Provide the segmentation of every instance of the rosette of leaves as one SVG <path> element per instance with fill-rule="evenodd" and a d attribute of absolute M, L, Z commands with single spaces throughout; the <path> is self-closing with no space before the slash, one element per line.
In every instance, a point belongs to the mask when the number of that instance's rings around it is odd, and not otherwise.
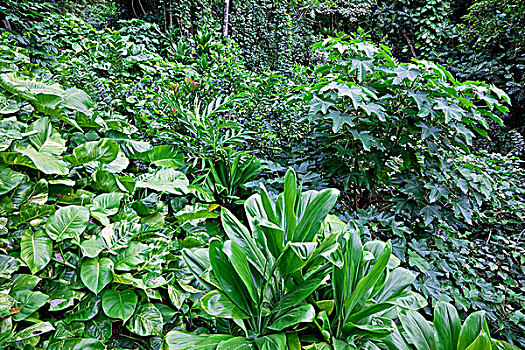
<path fill-rule="evenodd" d="M 415 311 L 407 311 L 401 312 L 399 316 L 401 323 L 403 332 L 397 329 L 394 333 L 384 338 L 383 343 L 389 350 L 408 350 L 412 349 L 421 350 L 471 350 L 475 349 L 484 350 L 519 350 L 519 348 L 503 341 L 492 339 L 490 333 L 484 311 L 480 311 L 470 314 L 462 324 L 458 313 L 454 306 L 445 302 L 439 302 L 435 307 L 433 322 L 428 322 L 425 318 Z"/>
<path fill-rule="evenodd" d="M 171 349 L 188 349 L 198 344 L 215 348 L 220 341 L 228 340 L 223 346 L 249 346 L 253 343 L 259 348 L 286 349 L 287 338 L 293 338 L 293 342 L 298 342 L 296 331 L 300 324 L 310 323 L 314 320 L 315 308 L 308 297 L 328 278 L 331 264 L 341 264 L 341 254 L 337 237 L 342 224 L 338 221 L 332 222 L 332 217 L 328 215 L 336 201 L 339 191 L 332 189 L 302 192 L 298 190 L 295 173 L 291 170 L 286 174 L 284 191 L 274 202 L 270 199 L 265 188 L 261 188 L 260 194 L 253 195 L 245 202 L 245 211 L 248 218 L 249 228 L 245 226 L 227 210 L 223 210 L 221 217 L 224 230 L 228 239 L 224 242 L 217 239 L 211 240 L 207 256 L 193 250 L 183 249 L 184 259 L 196 277 L 211 290 L 201 298 L 201 307 L 218 321 L 223 318 L 230 324 L 231 334 L 223 335 L 194 336 L 177 332 L 169 333 L 166 340 Z M 291 335 L 284 334 L 284 330 L 291 330 Z M 206 271 L 211 266 L 210 274 Z"/>

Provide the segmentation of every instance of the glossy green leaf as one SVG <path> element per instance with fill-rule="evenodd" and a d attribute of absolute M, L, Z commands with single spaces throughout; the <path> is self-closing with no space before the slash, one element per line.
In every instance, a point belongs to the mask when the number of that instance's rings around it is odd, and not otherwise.
<path fill-rule="evenodd" d="M 204 310 L 209 314 L 218 317 L 236 319 L 245 319 L 250 317 L 230 300 L 226 294 L 217 290 L 215 290 L 208 293 L 202 297 L 201 301 L 201 305 Z"/>
<path fill-rule="evenodd" d="M 281 331 L 286 328 L 297 324 L 303 322 L 313 322 L 315 315 L 315 311 L 312 305 L 306 304 L 295 308 L 283 314 L 278 318 L 274 322 L 268 326 L 268 328 L 277 331 Z"/>
<path fill-rule="evenodd" d="M 72 154 L 64 157 L 65 161 L 66 160 L 74 166 L 84 165 L 93 161 L 97 161 L 105 164 L 109 164 L 116 159 L 119 151 L 119 145 L 114 141 L 107 138 L 103 138 L 98 141 L 92 141 L 81 144 L 74 149 Z"/>
<path fill-rule="evenodd" d="M 162 315 L 158 309 L 154 305 L 150 303 L 151 304 L 144 304 L 139 306 L 133 315 L 129 322 L 127 326 L 128 330 L 140 336 L 162 335 L 163 325 L 163 320 Z"/>
<path fill-rule="evenodd" d="M 234 337 L 230 335 L 215 334 L 213 335 L 195 335 L 181 332 L 177 331 L 170 331 L 166 336 L 166 343 L 169 350 L 216 350 L 217 346 L 222 342 L 226 341 Z"/>
<path fill-rule="evenodd" d="M 83 233 L 87 226 L 90 214 L 87 208 L 80 206 L 69 206 L 58 209 L 52 216 L 50 216 L 46 223 L 46 232 L 50 238 L 58 242 L 59 242 L 65 239 L 72 238 L 78 241 L 80 234 Z"/>
<path fill-rule="evenodd" d="M 131 317 L 135 309 L 137 302 L 137 295 L 130 289 L 120 291 L 114 290 L 106 290 L 102 298 L 102 306 L 105 313 L 108 317 L 121 319 L 125 322 Z"/>
<path fill-rule="evenodd" d="M 30 269 L 33 274 L 34 274 L 41 270 L 50 262 L 52 254 L 53 246 L 52 241 L 44 231 L 40 230 L 33 233 L 31 230 L 27 230 L 22 234 L 20 243 L 21 251 L 20 256 Z"/>
<path fill-rule="evenodd" d="M 418 350 L 437 350 L 437 345 L 435 336 L 434 331 L 429 322 L 424 319 L 419 313 L 409 310 L 405 312 L 400 314 L 399 317 L 405 331 L 408 335 L 411 341 L 415 345 Z"/>
<path fill-rule="evenodd" d="M 451 304 L 441 301 L 436 306 L 434 313 L 434 326 L 436 333 L 436 337 L 438 348 L 440 350 L 456 349 L 461 328 L 461 322 L 456 309 Z"/>
<path fill-rule="evenodd" d="M 82 263 L 80 271 L 80 276 L 82 281 L 87 288 L 94 293 L 98 294 L 112 281 L 112 277 L 113 263 L 109 258 L 103 258 L 99 260 L 99 258 L 88 258 Z"/>

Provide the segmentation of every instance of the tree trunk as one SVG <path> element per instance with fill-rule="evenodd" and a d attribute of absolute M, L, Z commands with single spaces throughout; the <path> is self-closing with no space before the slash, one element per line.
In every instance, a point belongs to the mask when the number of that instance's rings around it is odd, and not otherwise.
<path fill-rule="evenodd" d="M 228 36 L 228 32 L 229 16 L 229 10 L 230 0 L 224 0 L 224 10 L 223 29 L 223 36 L 226 37 Z"/>

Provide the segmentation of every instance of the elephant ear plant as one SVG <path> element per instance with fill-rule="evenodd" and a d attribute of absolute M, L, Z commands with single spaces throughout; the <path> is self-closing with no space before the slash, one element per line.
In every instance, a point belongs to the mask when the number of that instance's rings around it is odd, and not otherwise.
<path fill-rule="evenodd" d="M 399 316 L 404 334 L 398 329 L 383 339 L 383 343 L 389 350 L 408 350 L 412 349 L 421 350 L 520 350 L 515 346 L 499 340 L 495 340 L 491 338 L 486 318 L 485 311 L 474 312 L 468 316 L 462 325 L 457 311 L 454 306 L 446 302 L 439 302 L 434 311 L 434 319 L 432 324 L 417 312 L 410 310 L 400 312 Z"/>
<path fill-rule="evenodd" d="M 299 325 L 314 321 L 316 311 L 310 297 L 328 278 L 332 265 L 342 265 L 342 254 L 337 240 L 339 233 L 331 221 L 332 217 L 328 215 L 336 202 L 339 192 L 334 189 L 301 192 L 297 187 L 296 174 L 290 169 L 285 177 L 284 192 L 273 202 L 264 187 L 245 202 L 245 210 L 249 225 L 249 229 L 226 209 L 222 213 L 222 224 L 228 240 L 224 242 L 214 238 L 209 245 L 209 262 L 211 266 L 211 274 L 193 269 L 194 273 L 213 288 L 201 300 L 202 308 L 211 316 L 229 320 L 231 335 L 217 335 L 195 336 L 171 331 L 166 338 L 170 349 L 190 349 L 198 345 L 208 349 L 234 349 L 253 346 L 263 349 L 287 349 L 289 342 L 301 346 L 296 330 Z M 201 259 L 193 250 L 185 249 L 182 254 L 189 266 L 195 266 L 194 261 Z"/>

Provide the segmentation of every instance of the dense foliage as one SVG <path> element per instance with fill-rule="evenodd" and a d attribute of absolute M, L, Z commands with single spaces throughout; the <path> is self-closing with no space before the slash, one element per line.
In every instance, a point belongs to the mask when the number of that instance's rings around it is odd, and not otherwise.
<path fill-rule="evenodd" d="M 0 4 L 0 342 L 0 349 L 325 349 L 416 350 L 517 349 L 525 343 L 525 172 L 522 160 L 525 149 L 520 127 L 523 75 L 523 4 L 511 1 L 340 1 L 199 1 L 57 1 L 53 3 L 8 0 Z"/>

